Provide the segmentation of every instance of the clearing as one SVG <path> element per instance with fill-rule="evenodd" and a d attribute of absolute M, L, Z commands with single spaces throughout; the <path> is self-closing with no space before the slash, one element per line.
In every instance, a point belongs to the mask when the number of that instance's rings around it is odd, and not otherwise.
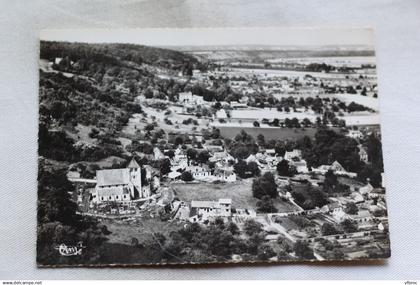
<path fill-rule="evenodd" d="M 256 204 L 259 199 L 252 197 L 252 179 L 244 179 L 231 183 L 218 184 L 210 183 L 173 183 L 169 185 L 174 189 L 176 197 L 183 201 L 189 202 L 193 200 L 207 200 L 216 201 L 221 198 L 232 198 L 232 208 L 251 209 L 256 209 Z M 289 212 L 299 210 L 294 206 L 290 202 L 277 198 L 273 201 L 275 206 L 279 212 Z"/>

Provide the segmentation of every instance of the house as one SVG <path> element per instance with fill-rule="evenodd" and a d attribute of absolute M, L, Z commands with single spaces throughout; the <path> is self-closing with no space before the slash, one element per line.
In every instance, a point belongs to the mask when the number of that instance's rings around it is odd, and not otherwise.
<path fill-rule="evenodd" d="M 193 96 L 192 92 L 181 92 L 179 93 L 178 102 L 181 103 L 186 103 L 192 101 L 193 97 Z"/>
<path fill-rule="evenodd" d="M 346 136 L 354 139 L 362 139 L 363 137 L 363 133 L 361 131 L 357 130 L 349 130 L 348 134 L 346 134 Z"/>
<path fill-rule="evenodd" d="M 331 215 L 335 222 L 340 223 L 345 220 L 348 216 L 345 212 L 343 208 L 339 202 L 335 202 L 325 205 L 320 209 L 322 213 Z"/>
<path fill-rule="evenodd" d="M 214 152 L 212 156 L 209 159 L 210 162 L 221 162 L 225 164 L 229 163 L 229 161 L 235 161 L 235 160 L 226 150 L 224 151 L 218 152 Z"/>
<path fill-rule="evenodd" d="M 353 215 L 349 215 L 350 218 L 355 221 L 359 223 L 367 222 L 373 219 L 369 211 L 367 210 L 359 210 L 357 214 Z"/>
<path fill-rule="evenodd" d="M 125 169 L 109 169 L 96 171 L 96 175 L 97 183 L 92 194 L 92 201 L 95 203 L 101 203 L 110 201 L 125 202 L 138 198 L 143 198 L 151 196 L 150 189 L 147 187 L 142 188 L 141 181 L 141 169 L 138 163 L 133 158 Z"/>
<path fill-rule="evenodd" d="M 179 179 L 179 178 L 181 175 L 181 173 L 177 171 L 170 171 L 172 172 L 168 173 L 168 178 L 173 181 L 174 180 Z"/>
<path fill-rule="evenodd" d="M 364 202 L 364 199 L 362 194 L 358 192 L 352 192 L 350 195 L 351 199 L 355 202 L 353 203 L 359 203 Z"/>
<path fill-rule="evenodd" d="M 284 159 L 289 160 L 287 161 L 291 161 L 294 158 L 298 158 L 300 160 L 302 158 L 302 154 L 301 150 L 297 149 L 293 149 L 292 151 L 286 151 L 284 155 Z"/>
<path fill-rule="evenodd" d="M 211 175 L 210 169 L 205 165 L 201 166 L 196 166 L 190 165 L 185 168 L 185 171 L 187 171 L 191 173 L 194 179 L 205 179 L 210 177 Z"/>
<path fill-rule="evenodd" d="M 291 160 L 290 163 L 292 165 L 295 167 L 297 172 L 300 173 L 306 173 L 310 172 L 308 170 L 306 161 L 302 159 L 302 160 L 297 161 Z"/>
<path fill-rule="evenodd" d="M 340 208 L 334 208 L 334 209 L 331 214 L 333 218 L 337 223 L 341 223 L 342 222 L 346 219 L 348 218 L 348 214 L 346 214 L 342 207 L 338 207 Z"/>
<path fill-rule="evenodd" d="M 143 167 L 145 170 L 145 179 L 149 182 L 151 181 L 153 177 L 159 175 L 160 173 L 161 172 L 157 169 L 149 165 L 144 165 Z"/>
<path fill-rule="evenodd" d="M 215 115 L 215 118 L 218 119 L 227 119 L 228 117 L 226 111 L 223 109 L 221 109 L 217 111 Z"/>
<path fill-rule="evenodd" d="M 186 103 L 189 104 L 200 105 L 204 103 L 204 101 L 203 97 L 195 95 L 193 95 L 191 91 L 187 92 L 183 92 L 179 93 L 179 100 L 178 98 L 179 103 L 186 104 Z"/>
<path fill-rule="evenodd" d="M 204 146 L 203 144 L 204 149 L 213 154 L 214 153 L 218 152 L 222 152 L 224 150 L 223 147 L 224 146 L 214 145 L 205 144 Z"/>
<path fill-rule="evenodd" d="M 333 171 L 334 174 L 343 176 L 347 176 L 352 178 L 357 176 L 357 174 L 355 173 L 346 171 L 346 170 L 338 161 L 334 161 L 331 165 L 322 165 L 317 168 L 313 168 L 313 172 L 317 174 L 320 174 L 325 175 L 329 170 Z"/>
<path fill-rule="evenodd" d="M 196 216 L 201 217 L 201 220 L 205 221 L 210 219 L 208 218 L 223 217 L 231 217 L 231 203 L 232 203 L 231 199 L 220 199 L 217 201 L 191 201 L 191 216 Z"/>
<path fill-rule="evenodd" d="M 374 187 L 368 182 L 366 185 L 360 188 L 359 189 L 359 193 L 363 195 L 368 195 L 373 191 Z"/>
<path fill-rule="evenodd" d="M 227 182 L 235 182 L 237 178 L 236 175 L 233 170 L 233 167 L 217 167 L 214 172 L 213 175 L 214 179 L 217 180 L 221 180 Z"/>
<path fill-rule="evenodd" d="M 259 161 L 256 156 L 257 155 L 251 154 L 246 158 L 246 161 L 245 159 L 246 163 L 254 162 L 258 164 L 259 164 Z"/>
<path fill-rule="evenodd" d="M 265 152 L 267 155 L 274 156 L 276 155 L 276 153 L 275 149 L 265 149 Z"/>
<path fill-rule="evenodd" d="M 165 158 L 165 156 L 159 148 L 155 147 L 153 150 L 154 154 L 154 159 L 156 160 L 160 160 Z"/>
<path fill-rule="evenodd" d="M 368 163 L 368 154 L 364 147 L 361 145 L 358 146 L 359 149 L 359 153 L 358 153 L 360 157 L 360 161 L 365 162 L 363 163 Z"/>

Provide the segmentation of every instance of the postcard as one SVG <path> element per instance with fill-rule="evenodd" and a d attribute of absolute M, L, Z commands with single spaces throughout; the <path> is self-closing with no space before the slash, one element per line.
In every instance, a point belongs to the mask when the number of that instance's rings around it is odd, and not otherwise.
<path fill-rule="evenodd" d="M 69 30 L 43 30 L 40 39 L 39 80 L 39 99 L 37 263 L 39 267 L 148 265 L 361 260 L 390 258 L 390 245 L 381 139 L 379 100 L 373 31 L 365 28 L 318 28 L 170 29 Z"/>

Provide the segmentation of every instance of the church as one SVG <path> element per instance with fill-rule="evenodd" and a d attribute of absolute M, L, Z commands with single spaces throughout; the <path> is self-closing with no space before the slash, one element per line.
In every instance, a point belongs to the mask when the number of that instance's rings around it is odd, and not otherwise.
<path fill-rule="evenodd" d="M 128 165 L 127 168 L 99 170 L 96 173 L 96 177 L 97 183 L 92 194 L 92 201 L 95 203 L 101 203 L 110 201 L 123 202 L 127 202 L 136 199 L 149 197 L 151 195 L 149 187 L 142 188 L 141 177 L 141 167 L 133 158 Z"/>

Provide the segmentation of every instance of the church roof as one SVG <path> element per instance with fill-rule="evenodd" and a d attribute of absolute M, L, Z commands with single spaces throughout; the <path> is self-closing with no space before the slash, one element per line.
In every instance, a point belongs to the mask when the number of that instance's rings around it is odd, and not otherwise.
<path fill-rule="evenodd" d="M 127 167 L 128 168 L 140 168 L 140 166 L 134 158 L 133 157 Z"/>
<path fill-rule="evenodd" d="M 110 187 L 108 188 L 102 188 L 98 190 L 98 195 L 101 196 L 106 196 L 119 195 L 130 194 L 128 187 Z"/>
<path fill-rule="evenodd" d="M 116 169 L 98 170 L 96 173 L 97 181 L 97 185 L 100 186 L 121 185 L 128 184 L 129 182 L 129 170 L 130 169 L 127 168 L 123 169 Z"/>

